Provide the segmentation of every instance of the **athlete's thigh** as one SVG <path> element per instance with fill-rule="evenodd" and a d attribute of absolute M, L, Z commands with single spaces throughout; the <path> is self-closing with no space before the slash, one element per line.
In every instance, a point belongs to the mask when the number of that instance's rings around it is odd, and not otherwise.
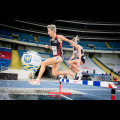
<path fill-rule="evenodd" d="M 74 60 L 70 61 L 70 64 L 76 64 L 80 61 L 76 59 L 77 60 Z"/>
<path fill-rule="evenodd" d="M 59 67 L 59 63 L 55 64 L 53 64 L 52 67 L 52 73 L 56 73 L 57 72 Z"/>
<path fill-rule="evenodd" d="M 70 62 L 72 63 L 70 64 L 73 68 L 78 69 L 80 68 L 78 68 L 80 65 L 80 61 L 77 59 Z"/>
<path fill-rule="evenodd" d="M 54 57 L 50 58 L 44 61 L 43 63 L 47 65 L 57 64 L 58 63 L 62 62 L 62 58 L 60 57 Z"/>

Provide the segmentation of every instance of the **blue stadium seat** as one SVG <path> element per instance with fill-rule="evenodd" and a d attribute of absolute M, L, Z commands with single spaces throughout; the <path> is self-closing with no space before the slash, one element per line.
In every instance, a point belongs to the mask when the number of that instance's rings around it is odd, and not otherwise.
<path fill-rule="evenodd" d="M 10 65 L 11 60 L 5 59 L 0 59 L 0 66 L 4 66 L 9 67 Z"/>
<path fill-rule="evenodd" d="M 109 45 L 113 48 L 119 48 L 120 50 L 120 42 L 108 42 Z"/>
<path fill-rule="evenodd" d="M 11 60 L 7 59 L 0 58 L 0 66 L 4 66 L 9 67 L 11 62 Z M 4 48 L 0 47 L 0 51 L 7 52 L 11 52 L 12 50 L 13 49 Z"/>
<path fill-rule="evenodd" d="M 1 48 L 0 47 L 0 51 L 9 52 L 13 51 L 11 50 L 13 49 Z"/>

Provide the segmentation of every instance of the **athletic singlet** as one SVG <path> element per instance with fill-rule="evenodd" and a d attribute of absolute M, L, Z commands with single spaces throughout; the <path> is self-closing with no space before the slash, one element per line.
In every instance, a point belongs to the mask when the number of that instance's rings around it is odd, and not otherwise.
<path fill-rule="evenodd" d="M 78 50 L 74 47 L 74 51 L 77 57 L 78 55 L 79 57 L 79 53 Z M 81 50 L 81 54 L 84 54 L 84 52 L 82 48 Z"/>
<path fill-rule="evenodd" d="M 82 53 L 81 60 L 83 63 L 84 64 L 85 63 L 85 59 L 87 58 L 85 58 L 83 49 L 81 49 L 81 55 Z M 79 52 L 78 51 L 74 46 L 74 50 L 76 57 L 77 55 L 77 59 L 79 59 L 78 55 L 79 57 Z"/>
<path fill-rule="evenodd" d="M 51 39 L 50 42 L 52 48 L 53 54 L 53 56 L 62 56 L 62 42 L 59 42 L 56 34 L 56 37 L 54 41 Z"/>

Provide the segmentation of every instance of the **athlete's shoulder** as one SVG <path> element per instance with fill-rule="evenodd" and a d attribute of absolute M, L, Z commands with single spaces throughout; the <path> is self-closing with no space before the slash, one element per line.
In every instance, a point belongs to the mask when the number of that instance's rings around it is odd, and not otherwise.
<path fill-rule="evenodd" d="M 56 35 L 57 38 L 61 39 L 61 38 L 65 36 L 61 35 Z"/>
<path fill-rule="evenodd" d="M 80 49 L 84 49 L 83 48 L 80 44 L 79 47 Z"/>
<path fill-rule="evenodd" d="M 64 37 L 63 35 L 56 35 L 56 36 L 60 42 L 61 41 L 65 38 Z"/>

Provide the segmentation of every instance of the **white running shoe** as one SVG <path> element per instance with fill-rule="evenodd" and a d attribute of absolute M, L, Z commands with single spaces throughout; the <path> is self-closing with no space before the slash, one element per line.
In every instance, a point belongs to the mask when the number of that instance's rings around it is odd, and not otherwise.
<path fill-rule="evenodd" d="M 78 72 L 77 76 L 78 78 L 81 73 L 81 70 L 80 72 Z"/>
<path fill-rule="evenodd" d="M 77 76 L 78 76 L 78 80 L 81 80 L 82 76 L 81 72 L 79 72 Z"/>

